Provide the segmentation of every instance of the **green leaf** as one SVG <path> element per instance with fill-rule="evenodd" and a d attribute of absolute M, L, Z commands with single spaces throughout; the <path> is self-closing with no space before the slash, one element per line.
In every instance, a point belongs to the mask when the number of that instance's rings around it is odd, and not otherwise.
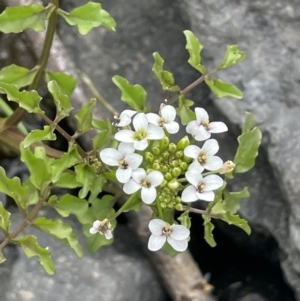
<path fill-rule="evenodd" d="M 205 215 L 202 215 L 202 217 L 204 220 L 204 228 L 205 234 L 204 232 L 204 237 L 206 241 L 211 247 L 215 247 L 216 245 L 216 241 L 215 243 L 214 237 L 212 233 L 212 232 L 215 227 L 211 222 L 209 217 Z"/>
<path fill-rule="evenodd" d="M 49 252 L 48 248 L 43 248 L 38 244 L 37 239 L 35 236 L 30 235 L 26 235 L 19 239 L 18 242 L 27 256 L 30 258 L 36 255 L 39 259 L 40 263 L 48 274 L 53 275 L 55 272 L 55 268 L 52 260 L 51 257 L 50 250 Z"/>
<path fill-rule="evenodd" d="M 46 140 L 52 140 L 52 141 L 56 140 L 56 135 L 53 133 L 54 129 L 47 125 L 45 125 L 43 130 L 36 129 L 31 131 L 26 137 L 23 142 L 24 147 L 26 148 L 32 144 L 36 142 L 38 142 Z"/>
<path fill-rule="evenodd" d="M 123 212 L 133 211 L 138 212 L 140 211 L 142 206 L 143 206 L 143 203 L 140 197 L 136 196 L 138 197 L 136 197 L 128 204 L 123 207 Z"/>
<path fill-rule="evenodd" d="M 92 185 L 91 183 L 90 191 L 89 202 L 92 202 L 97 197 L 100 192 L 102 192 L 103 185 L 107 182 L 106 178 L 102 175 L 97 175 L 93 180 Z"/>
<path fill-rule="evenodd" d="M 47 83 L 48 83 L 48 87 L 49 89 L 49 84 L 51 81 L 55 81 L 58 87 L 54 89 L 57 90 L 62 94 L 70 97 L 76 87 L 77 82 L 75 78 L 71 75 L 65 73 L 59 72 L 51 72 L 47 71 L 45 75 Z M 52 93 L 50 89 L 48 90 Z"/>
<path fill-rule="evenodd" d="M 233 162 L 236 164 L 233 172 L 236 173 L 242 173 L 247 171 L 251 169 L 255 164 L 255 160 L 258 154 L 258 150 L 261 143 L 262 135 L 261 131 L 257 128 L 255 128 L 250 131 L 246 132 L 238 137 L 238 141 L 239 145 L 235 156 Z"/>
<path fill-rule="evenodd" d="M 2 202 L 0 202 L 0 228 L 1 228 L 7 232 L 9 232 L 10 226 L 11 224 L 10 219 L 10 215 L 11 215 L 4 207 Z"/>
<path fill-rule="evenodd" d="M 19 106 L 26 110 L 27 112 L 31 113 L 35 113 L 40 115 L 44 115 L 44 112 L 40 109 L 39 104 L 42 98 L 39 96 L 37 92 L 33 90 L 31 91 L 24 91 L 20 92 L 16 86 L 4 83 L 5 82 L 0 82 L 0 93 L 7 94 L 7 96 L 8 100 L 13 101 L 19 104 Z"/>
<path fill-rule="evenodd" d="M 76 174 L 70 171 L 66 171 L 61 174 L 59 179 L 55 184 L 56 187 L 67 188 L 72 189 L 77 188 L 82 186 L 82 184 L 78 182 L 77 183 Z"/>
<path fill-rule="evenodd" d="M 143 112 L 145 105 L 146 98 L 147 94 L 143 87 L 142 86 L 137 84 L 133 85 L 132 85 L 124 78 L 120 76 L 116 75 L 114 76 L 113 76 L 112 80 L 116 86 L 120 89 L 121 93 L 121 99 L 126 103 L 132 108 L 138 111 Z"/>
<path fill-rule="evenodd" d="M 32 83 L 38 71 L 37 67 L 31 70 L 30 70 L 24 67 L 18 66 L 14 64 L 11 65 L 3 68 L 0 72 L 0 82 L 3 82 L 9 84 L 15 85 L 18 89 L 29 85 Z"/>
<path fill-rule="evenodd" d="M 77 181 L 83 185 L 82 189 L 79 192 L 79 197 L 81 198 L 85 198 L 90 190 L 91 190 L 92 184 L 96 176 L 94 170 L 92 166 L 85 164 L 80 164 L 76 166 L 75 165 L 75 169 L 76 177 Z"/>
<path fill-rule="evenodd" d="M 20 148 L 21 152 L 21 159 L 27 166 L 30 172 L 30 180 L 33 185 L 37 188 L 43 191 L 51 182 L 52 173 L 51 172 L 51 165 L 54 159 L 51 159 L 46 156 L 46 152 L 44 147 L 36 147 L 33 154 L 29 148 L 25 148 L 21 142 Z"/>
<path fill-rule="evenodd" d="M 53 162 L 51 166 L 52 170 L 52 182 L 55 183 L 60 179 L 62 173 L 67 169 L 74 166 L 75 165 L 82 162 L 82 158 L 79 154 L 77 150 L 77 146 L 73 145 L 68 151 L 68 152 L 63 154 L 61 158 L 57 159 Z"/>
<path fill-rule="evenodd" d="M 3 254 L 1 249 L 0 252 L 0 264 L 6 261 L 6 259 Z"/>
<path fill-rule="evenodd" d="M 215 204 L 211 209 L 211 213 L 215 215 L 222 215 L 226 213 L 227 211 L 227 209 L 224 203 L 223 202 L 219 202 Z"/>
<path fill-rule="evenodd" d="M 237 215 L 231 215 L 230 212 L 227 212 L 222 220 L 226 222 L 230 225 L 234 225 L 242 229 L 249 235 L 251 234 L 251 229 L 249 226 L 247 221 L 241 218 Z"/>
<path fill-rule="evenodd" d="M 164 90 L 176 92 L 176 91 L 180 91 L 180 87 L 174 84 L 174 77 L 172 73 L 163 69 L 164 61 L 158 52 L 156 52 L 152 54 L 155 60 L 152 70 L 159 80 L 162 86 L 163 91 Z"/>
<path fill-rule="evenodd" d="M 56 81 L 50 81 L 48 84 L 48 89 L 53 96 L 55 105 L 56 105 L 56 116 L 55 121 L 58 122 L 67 117 L 73 108 L 70 101 L 69 97 L 61 92 L 60 87 L 57 83 Z"/>
<path fill-rule="evenodd" d="M 88 3 L 75 9 L 69 13 L 65 12 L 60 9 L 57 10 L 58 14 L 62 16 L 69 25 L 76 26 L 80 34 L 85 35 L 90 32 L 92 28 L 102 25 L 113 31 L 115 30 L 116 24 L 115 20 L 110 16 L 110 14 L 101 7 L 100 3 L 88 2 Z"/>
<path fill-rule="evenodd" d="M 102 149 L 110 143 L 116 131 L 116 128 L 112 126 L 111 120 L 108 117 L 105 121 L 93 119 L 92 123 L 93 127 L 99 130 L 100 131 L 93 139 L 93 146 L 95 150 L 99 150 Z"/>
<path fill-rule="evenodd" d="M 254 128 L 256 123 L 254 118 L 253 114 L 249 112 L 245 112 L 245 121 L 243 126 L 242 133 L 243 134 L 250 131 Z"/>
<path fill-rule="evenodd" d="M 93 98 L 88 102 L 83 105 L 75 116 L 75 117 L 78 121 L 78 125 L 77 132 L 82 133 L 93 129 L 92 121 L 93 119 L 93 115 L 94 109 L 96 105 L 96 100 L 97 99 Z"/>
<path fill-rule="evenodd" d="M 73 231 L 70 225 L 61 221 L 62 220 L 53 220 L 47 219 L 44 217 L 39 217 L 33 222 L 33 226 L 37 227 L 38 228 L 42 231 L 50 235 L 55 237 L 72 248 L 75 252 L 78 257 L 80 258 L 83 256 L 83 252 L 81 247 L 78 241 L 78 237 L 77 236 Z"/>
<path fill-rule="evenodd" d="M 186 45 L 186 49 L 188 50 L 190 57 L 188 61 L 189 64 L 194 68 L 203 74 L 207 73 L 206 72 L 206 68 L 202 65 L 201 64 L 201 56 L 200 54 L 203 47 L 196 36 L 191 31 L 187 30 L 183 31 L 184 35 L 185 35 L 187 44 Z"/>
<path fill-rule="evenodd" d="M 246 58 L 246 54 L 244 51 L 240 51 L 238 48 L 238 45 L 227 45 L 227 50 L 225 54 L 225 56 L 222 62 L 218 67 L 219 71 L 221 69 L 227 68 L 237 63 L 242 61 Z"/>
<path fill-rule="evenodd" d="M 179 222 L 180 220 L 181 225 L 185 226 L 188 229 L 190 229 L 191 225 L 191 218 L 189 217 L 189 213 L 187 212 L 185 212 L 181 214 L 178 218 Z"/>
<path fill-rule="evenodd" d="M 85 224 L 89 223 L 90 224 L 94 222 L 94 220 L 91 216 L 87 214 L 88 212 L 88 202 L 85 200 L 81 199 L 69 194 L 64 194 L 66 195 L 62 196 L 58 202 L 56 202 L 54 207 L 62 217 L 69 217 L 69 214 L 74 214 L 80 222 L 80 223 Z"/>
<path fill-rule="evenodd" d="M 0 16 L 0 30 L 4 33 L 18 33 L 28 28 L 30 28 L 36 31 L 41 31 L 45 30 L 45 23 L 56 6 L 50 4 L 47 8 L 37 4 L 31 4 L 31 5 L 11 7 L 7 7 L 4 11 Z"/>
<path fill-rule="evenodd" d="M 209 79 L 205 79 L 205 83 L 209 86 L 212 92 L 219 98 L 227 97 L 231 97 L 235 98 L 240 99 L 243 97 L 243 93 L 235 86 L 232 84 L 224 82 L 223 81 L 219 79 L 215 80 Z"/>
<path fill-rule="evenodd" d="M 241 191 L 237 192 L 231 192 L 225 191 L 223 192 L 224 196 L 224 200 L 226 208 L 228 209 L 231 214 L 233 214 L 235 213 L 239 210 L 240 206 L 240 200 L 243 199 L 248 198 L 250 195 L 248 188 L 245 188 Z"/>
<path fill-rule="evenodd" d="M 188 124 L 189 122 L 196 119 L 196 117 L 195 112 L 190 109 L 189 107 L 191 107 L 194 103 L 194 102 L 190 100 L 185 98 L 184 95 L 180 95 L 179 98 L 179 105 L 177 109 L 176 110 L 177 114 L 180 118 L 181 119 L 181 123 L 184 125 Z"/>

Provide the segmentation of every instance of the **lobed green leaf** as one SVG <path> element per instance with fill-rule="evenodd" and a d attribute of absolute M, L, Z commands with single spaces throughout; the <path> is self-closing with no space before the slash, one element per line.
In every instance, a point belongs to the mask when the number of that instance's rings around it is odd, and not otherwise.
<path fill-rule="evenodd" d="M 82 187 L 82 184 L 78 182 L 77 183 L 76 174 L 70 171 L 64 171 L 60 176 L 59 180 L 55 183 L 56 188 L 57 187 L 73 189 L 75 188 Z"/>
<path fill-rule="evenodd" d="M 227 45 L 227 50 L 225 54 L 224 58 L 222 62 L 218 67 L 219 70 L 230 67 L 231 66 L 242 61 L 246 58 L 246 53 L 243 51 L 239 50 L 238 45 Z"/>
<path fill-rule="evenodd" d="M 215 80 L 209 79 L 205 79 L 205 83 L 209 86 L 212 92 L 219 98 L 227 97 L 231 97 L 235 98 L 240 99 L 243 97 L 243 94 L 237 87 L 230 83 L 224 82 L 223 81 L 219 79 Z"/>
<path fill-rule="evenodd" d="M 76 179 L 81 185 L 82 183 L 82 188 L 79 192 L 79 197 L 83 199 L 84 198 L 86 197 L 88 193 L 91 189 L 93 181 L 96 176 L 94 170 L 92 166 L 85 164 L 80 164 L 75 166 Z"/>
<path fill-rule="evenodd" d="M 48 84 L 48 88 L 49 88 L 49 84 L 51 81 L 55 81 L 58 87 L 55 87 L 55 90 L 58 91 L 64 95 L 67 95 L 69 98 L 75 89 L 77 82 L 75 78 L 71 75 L 65 73 L 59 72 L 50 72 L 48 71 L 45 73 L 45 77 Z M 67 103 L 63 105 L 65 107 L 70 105 Z M 52 93 L 50 90 L 49 91 Z"/>
<path fill-rule="evenodd" d="M 76 27 L 81 35 L 85 35 L 90 32 L 92 28 L 102 25 L 113 31 L 115 30 L 116 24 L 115 20 L 111 17 L 109 13 L 102 8 L 100 3 L 93 2 L 89 2 L 84 5 L 76 8 L 69 13 L 65 12 L 60 9 L 57 10 L 58 14 L 63 17 L 68 24 Z"/>
<path fill-rule="evenodd" d="M 245 121 L 243 126 L 242 133 L 243 134 L 250 131 L 254 128 L 256 123 L 254 118 L 253 114 L 249 112 L 245 112 Z"/>
<path fill-rule="evenodd" d="M 239 210 L 240 206 L 240 200 L 243 199 L 248 198 L 250 195 L 248 188 L 244 188 L 242 191 L 236 192 L 231 192 L 225 191 L 223 192 L 224 196 L 224 202 L 226 207 L 229 211 L 232 214 L 236 213 Z"/>
<path fill-rule="evenodd" d="M 78 241 L 78 237 L 77 236 L 73 231 L 70 225 L 61 221 L 62 220 L 55 220 L 47 219 L 44 217 L 39 217 L 33 222 L 33 226 L 38 228 L 42 231 L 60 240 L 64 243 L 71 247 L 79 258 L 83 257 L 83 252 L 81 247 Z"/>
<path fill-rule="evenodd" d="M 251 229 L 249 226 L 247 221 L 241 218 L 237 215 L 233 215 L 229 212 L 227 212 L 222 219 L 222 220 L 226 222 L 230 225 L 234 225 L 242 229 L 249 235 L 251 234 Z"/>
<path fill-rule="evenodd" d="M 109 118 L 107 118 L 106 121 L 99 120 L 93 119 L 92 123 L 93 127 L 99 130 L 99 132 L 93 139 L 93 146 L 95 150 L 99 150 L 102 149 L 112 141 L 113 135 L 116 131 L 116 128 L 112 126 L 112 124 Z"/>
<path fill-rule="evenodd" d="M 91 202 L 98 197 L 98 194 L 102 192 L 103 185 L 107 182 L 106 177 L 102 175 L 96 175 L 93 180 L 91 185 L 90 190 L 89 202 Z"/>
<path fill-rule="evenodd" d="M 144 111 L 146 98 L 147 94 L 143 87 L 142 86 L 137 84 L 133 85 L 132 85 L 124 78 L 120 76 L 116 75 L 114 76 L 113 76 L 112 80 L 116 86 L 120 89 L 121 93 L 121 99 L 126 103 L 132 108 L 135 110 L 142 112 Z"/>
<path fill-rule="evenodd" d="M 202 65 L 201 64 L 201 51 L 203 48 L 202 44 L 200 42 L 196 36 L 190 30 L 186 30 L 182 33 L 185 35 L 187 44 L 186 43 L 186 48 L 188 51 L 190 56 L 188 62 L 191 66 L 203 74 L 207 73 L 206 72 L 206 68 Z"/>
<path fill-rule="evenodd" d="M 189 123 L 191 121 L 196 119 L 196 117 L 195 112 L 190 109 L 190 108 L 194 103 L 194 102 L 188 99 L 186 99 L 184 95 L 180 95 L 179 97 L 179 101 L 178 108 L 176 108 L 177 115 L 180 117 L 181 121 L 182 124 L 185 125 Z"/>
<path fill-rule="evenodd" d="M 30 235 L 26 235 L 19 239 L 18 242 L 27 256 L 30 258 L 36 255 L 39 259 L 40 263 L 48 274 L 53 275 L 55 272 L 55 268 L 52 260 L 51 257 L 50 250 L 49 252 L 48 248 L 43 248 L 38 244 L 37 239 L 35 236 Z"/>
<path fill-rule="evenodd" d="M 26 148 L 32 144 L 36 142 L 44 141 L 45 140 L 49 140 L 53 141 L 56 140 L 56 135 L 52 132 L 54 132 L 54 128 L 50 127 L 51 126 L 46 125 L 43 130 L 36 129 L 31 131 L 26 137 L 23 142 L 24 147 Z"/>
<path fill-rule="evenodd" d="M 24 67 L 19 66 L 14 64 L 11 65 L 3 68 L 0 72 L 0 82 L 3 82 L 8 84 L 15 85 L 18 89 L 30 85 L 33 81 L 38 71 L 37 67 L 31 70 L 30 70 Z"/>
<path fill-rule="evenodd" d="M 206 241 L 211 247 L 215 247 L 216 245 L 216 241 L 215 243 L 214 237 L 212 233 L 212 232 L 215 227 L 210 220 L 210 217 L 206 216 L 207 215 L 202 215 L 203 220 L 204 218 L 204 224 L 203 222 L 204 228 L 204 237 Z"/>
<path fill-rule="evenodd" d="M 18 33 L 28 28 L 30 28 L 36 31 L 41 31 L 45 30 L 46 25 L 46 21 L 49 17 L 53 10 L 54 10 L 55 6 L 51 4 L 46 8 L 40 5 L 36 4 L 31 4 L 31 5 L 11 7 L 7 7 L 0 16 L 0 31 L 4 33 Z"/>
<path fill-rule="evenodd" d="M 11 224 L 10 219 L 10 215 L 11 215 L 4 207 L 2 202 L 0 202 L 0 229 L 1 227 L 4 231 L 9 232 L 10 226 Z"/>
<path fill-rule="evenodd" d="M 143 202 L 140 197 L 136 196 L 130 203 L 125 205 L 123 208 L 123 212 L 127 212 L 132 211 L 139 212 L 141 209 L 143 205 Z"/>
<path fill-rule="evenodd" d="M 93 115 L 94 109 L 96 105 L 96 100 L 95 98 L 91 98 L 90 101 L 82 105 L 82 106 L 78 112 L 75 116 L 75 117 L 78 121 L 78 125 L 77 132 L 82 133 L 93 129 L 92 120 L 93 122 Z"/>

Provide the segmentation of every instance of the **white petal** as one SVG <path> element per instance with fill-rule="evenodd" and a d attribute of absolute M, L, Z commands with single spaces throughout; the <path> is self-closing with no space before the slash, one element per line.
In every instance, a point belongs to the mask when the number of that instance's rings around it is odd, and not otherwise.
<path fill-rule="evenodd" d="M 98 229 L 101 224 L 101 221 L 97 220 L 95 222 L 94 220 L 93 227 L 97 229 Z"/>
<path fill-rule="evenodd" d="M 221 122 L 213 122 L 209 123 L 208 127 L 208 131 L 211 133 L 219 133 L 228 131 L 228 129 L 225 123 Z"/>
<path fill-rule="evenodd" d="M 147 139 L 151 140 L 155 140 L 162 139 L 164 136 L 164 132 L 162 128 L 158 126 L 152 125 L 154 124 L 149 124 L 147 130 Z"/>
<path fill-rule="evenodd" d="M 209 191 L 217 189 L 223 185 L 223 179 L 217 175 L 207 175 L 203 180 L 203 181 L 205 185 L 204 191 Z"/>
<path fill-rule="evenodd" d="M 109 230 L 108 230 L 104 233 L 105 238 L 109 240 L 109 239 L 113 238 L 113 231 Z"/>
<path fill-rule="evenodd" d="M 217 141 L 218 140 L 213 139 L 209 139 L 203 144 L 202 149 L 205 153 L 207 156 L 211 156 L 215 155 L 218 151 L 219 149 L 219 145 Z"/>
<path fill-rule="evenodd" d="M 147 148 L 148 144 L 148 142 L 146 138 L 145 139 L 138 141 L 139 140 L 134 140 L 133 144 L 135 149 L 138 150 L 145 150 Z"/>
<path fill-rule="evenodd" d="M 118 147 L 118 151 L 125 157 L 126 155 L 134 153 L 135 150 L 132 143 L 129 143 L 121 142 Z"/>
<path fill-rule="evenodd" d="M 92 234 L 96 234 L 98 231 L 99 230 L 93 227 L 89 229 L 89 233 Z"/>
<path fill-rule="evenodd" d="M 160 185 L 163 181 L 164 178 L 161 172 L 157 171 L 152 171 L 147 175 L 146 179 L 150 182 L 152 187 L 156 187 Z"/>
<path fill-rule="evenodd" d="M 181 197 L 182 201 L 187 203 L 197 201 L 198 199 L 198 198 L 197 194 L 196 189 L 193 185 L 188 185 L 183 191 Z"/>
<path fill-rule="evenodd" d="M 186 250 L 188 246 L 187 240 L 186 239 L 182 240 L 176 240 L 171 237 L 168 237 L 167 240 L 168 242 L 174 249 L 175 250 L 179 252 L 182 252 Z"/>
<path fill-rule="evenodd" d="M 159 126 L 159 124 L 160 116 L 157 114 L 153 113 L 149 113 L 147 114 L 146 115 L 146 116 L 148 120 L 148 122 L 157 126 Z"/>
<path fill-rule="evenodd" d="M 209 201 L 209 202 L 214 200 L 215 196 L 214 192 L 212 191 L 205 191 L 198 193 L 197 191 L 197 198 L 200 200 Z"/>
<path fill-rule="evenodd" d="M 200 171 L 200 169 L 197 169 L 197 165 L 191 165 L 189 169 L 185 174 L 187 181 L 193 185 L 196 186 L 198 185 L 198 183 L 203 181 L 203 176 L 202 178 L 201 172 L 204 170 Z"/>
<path fill-rule="evenodd" d="M 138 113 L 133 119 L 133 125 L 135 130 L 137 131 L 142 130 L 146 130 L 148 125 L 148 120 L 145 114 L 143 113 Z"/>
<path fill-rule="evenodd" d="M 208 157 L 206 161 L 205 167 L 206 169 L 211 171 L 216 170 L 222 167 L 223 165 L 223 160 L 220 158 L 216 156 L 211 156 L 213 157 Z"/>
<path fill-rule="evenodd" d="M 196 132 L 199 126 L 195 120 L 194 120 L 190 122 L 189 122 L 186 127 L 186 132 L 192 135 L 194 135 Z"/>
<path fill-rule="evenodd" d="M 134 138 L 134 134 L 136 133 L 130 130 L 120 130 L 122 131 L 118 131 L 115 135 L 116 136 L 114 136 L 116 140 L 129 143 L 133 143 L 135 141 Z"/>
<path fill-rule="evenodd" d="M 116 172 L 116 176 L 117 180 L 121 183 L 127 183 L 131 177 L 132 173 L 132 169 L 133 168 L 129 167 L 125 169 L 122 168 L 118 168 Z"/>
<path fill-rule="evenodd" d="M 197 108 L 199 107 L 195 108 L 196 118 L 197 122 L 199 125 L 203 123 L 208 121 L 209 119 L 208 113 L 202 108 Z"/>
<path fill-rule="evenodd" d="M 165 119 L 166 123 L 169 123 L 175 120 L 176 116 L 176 111 L 174 107 L 170 105 L 166 105 L 162 107 L 161 112 L 161 116 Z"/>
<path fill-rule="evenodd" d="M 188 171 L 190 171 L 197 170 L 197 173 L 202 173 L 205 168 L 197 161 L 195 161 L 189 166 Z"/>
<path fill-rule="evenodd" d="M 131 122 L 131 117 L 127 115 L 125 115 L 121 117 L 119 123 L 117 123 L 117 126 L 120 127 L 124 127 L 130 124 Z"/>
<path fill-rule="evenodd" d="M 126 162 L 133 170 L 140 166 L 140 165 L 142 162 L 143 158 L 142 156 L 138 154 L 133 153 L 128 155 L 124 158 Z"/>
<path fill-rule="evenodd" d="M 177 122 L 173 121 L 172 122 L 166 123 L 165 122 L 164 126 L 168 132 L 168 133 L 173 134 L 177 133 L 179 130 L 179 124 Z"/>
<path fill-rule="evenodd" d="M 145 179 L 147 175 L 145 170 L 142 168 L 138 168 L 134 170 L 132 174 L 132 178 L 137 182 L 140 183 Z"/>
<path fill-rule="evenodd" d="M 123 116 L 129 116 L 130 118 L 135 114 L 138 112 L 134 110 L 125 110 L 123 111 L 122 111 L 119 118 L 122 119 Z"/>
<path fill-rule="evenodd" d="M 151 235 L 148 242 L 148 249 L 151 251 L 156 251 L 162 248 L 166 241 L 166 236 L 164 235 L 159 236 Z"/>
<path fill-rule="evenodd" d="M 160 219 L 154 219 L 150 221 L 148 226 L 152 234 L 156 235 L 157 236 L 162 235 L 163 228 L 166 226 L 166 222 Z"/>
<path fill-rule="evenodd" d="M 203 141 L 211 137 L 211 135 L 202 125 L 198 127 L 194 135 L 195 140 L 199 141 Z"/>
<path fill-rule="evenodd" d="M 119 166 L 119 160 L 123 159 L 123 157 L 121 153 L 117 150 L 112 148 L 104 148 L 100 153 L 100 157 L 103 162 L 108 165 L 113 166 Z"/>
<path fill-rule="evenodd" d="M 201 150 L 198 146 L 194 145 L 191 145 L 187 146 L 184 150 L 184 155 L 191 158 L 196 159 L 198 159 L 199 154 Z"/>
<path fill-rule="evenodd" d="M 181 225 L 177 225 L 173 224 L 171 228 L 172 230 L 170 235 L 173 239 L 178 240 L 183 240 L 188 238 L 190 234 L 190 232 L 185 226 Z"/>
<path fill-rule="evenodd" d="M 142 186 L 134 180 L 132 179 L 131 179 L 126 183 L 125 183 L 123 187 L 123 191 L 128 194 L 131 194 L 139 190 Z"/>
<path fill-rule="evenodd" d="M 146 187 L 142 187 L 141 192 L 141 197 L 143 202 L 147 204 L 151 204 L 155 201 L 157 194 L 157 192 L 155 188 L 153 187 L 148 188 Z"/>

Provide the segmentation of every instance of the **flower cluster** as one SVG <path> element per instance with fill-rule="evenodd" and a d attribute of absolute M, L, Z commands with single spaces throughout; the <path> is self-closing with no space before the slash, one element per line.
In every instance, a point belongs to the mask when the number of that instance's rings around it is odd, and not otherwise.
<path fill-rule="evenodd" d="M 119 129 L 114 138 L 119 142 L 118 148 L 105 148 L 100 153 L 100 157 L 103 163 L 107 165 L 117 167 L 116 174 L 117 180 L 123 184 L 123 191 L 130 196 L 140 190 L 141 201 L 157 209 L 154 216 L 158 217 L 150 221 L 149 228 L 152 233 L 149 240 L 148 248 L 153 251 L 159 250 L 167 242 L 171 247 L 180 252 L 186 250 L 190 233 L 184 225 L 170 224 L 162 220 L 164 208 L 182 211 L 184 207 L 182 203 L 189 203 L 199 200 L 211 202 L 215 197 L 214 191 L 223 185 L 223 179 L 214 173 L 223 173 L 230 167 L 228 162 L 224 170 L 223 159 L 215 155 L 219 149 L 218 142 L 214 139 L 209 139 L 212 133 L 219 133 L 227 131 L 226 125 L 222 122 L 209 122 L 208 114 L 203 108 L 195 108 L 196 119 L 187 124 L 186 132 L 192 136 L 195 141 L 204 141 L 202 147 L 195 145 L 190 145 L 190 141 L 186 135 L 177 144 L 170 142 L 169 135 L 179 132 L 179 124 L 175 121 L 176 111 L 173 106 L 162 104 L 158 113 L 141 113 L 131 110 L 125 110 L 116 118 L 118 122 L 115 124 Z M 112 233 L 104 229 L 101 222 L 96 221 L 90 231 L 91 234 L 98 233 L 103 234 L 108 239 Z"/>

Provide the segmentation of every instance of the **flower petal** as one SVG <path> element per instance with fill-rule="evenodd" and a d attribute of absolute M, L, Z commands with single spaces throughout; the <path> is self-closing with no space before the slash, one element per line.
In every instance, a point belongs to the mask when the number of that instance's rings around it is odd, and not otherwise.
<path fill-rule="evenodd" d="M 175 120 L 176 116 L 176 111 L 174 107 L 170 105 L 166 105 L 161 108 L 161 115 L 164 119 L 166 123 L 169 123 Z"/>
<path fill-rule="evenodd" d="M 105 231 L 104 235 L 107 240 L 108 238 L 108 240 L 112 238 L 113 238 L 113 231 L 109 230 Z"/>
<path fill-rule="evenodd" d="M 118 147 L 118 151 L 125 157 L 126 155 L 134 153 L 135 150 L 133 145 L 134 144 L 130 143 L 121 142 Z"/>
<path fill-rule="evenodd" d="M 197 160 L 200 152 L 201 150 L 198 146 L 194 145 L 191 145 L 187 146 L 184 150 L 184 155 L 186 156 L 194 159 Z"/>
<path fill-rule="evenodd" d="M 135 135 L 134 131 L 130 130 L 120 130 L 122 131 L 118 131 L 115 135 L 114 138 L 119 141 L 123 142 L 132 143 L 135 141 L 134 138 L 134 133 Z"/>
<path fill-rule="evenodd" d="M 127 183 L 131 177 L 132 173 L 132 169 L 133 168 L 129 167 L 125 169 L 122 168 L 118 168 L 116 172 L 116 176 L 117 180 L 121 183 Z"/>
<path fill-rule="evenodd" d="M 158 126 L 152 125 L 154 124 L 149 124 L 147 130 L 147 139 L 151 140 L 155 140 L 162 139 L 164 136 L 164 132 L 162 128 Z"/>
<path fill-rule="evenodd" d="M 133 170 L 134 170 L 138 167 L 139 167 L 142 162 L 143 158 L 141 155 L 134 153 L 126 155 L 126 157 L 124 158 L 126 162 L 132 169 Z"/>
<path fill-rule="evenodd" d="M 214 200 L 215 196 L 215 195 L 213 191 L 204 191 L 200 193 L 198 191 L 197 194 L 197 198 L 200 200 L 208 201 L 209 202 Z"/>
<path fill-rule="evenodd" d="M 211 135 L 202 125 L 198 127 L 194 135 L 195 140 L 199 141 L 203 141 L 211 137 Z"/>
<path fill-rule="evenodd" d="M 174 239 L 177 240 L 181 240 L 189 238 L 190 232 L 185 226 L 181 225 L 175 225 L 175 224 L 171 226 L 171 230 L 172 229 L 170 236 Z"/>
<path fill-rule="evenodd" d="M 186 132 L 192 135 L 194 135 L 196 132 L 199 126 L 195 120 L 194 120 L 190 122 L 189 122 L 186 127 Z"/>
<path fill-rule="evenodd" d="M 147 113 L 146 116 L 148 120 L 148 122 L 154 125 L 159 126 L 159 124 L 160 116 L 158 114 L 152 113 Z"/>
<path fill-rule="evenodd" d="M 128 194 L 130 194 L 134 193 L 140 189 L 141 189 L 142 186 L 134 180 L 132 179 L 131 179 L 126 183 L 125 183 L 123 187 L 123 191 Z"/>
<path fill-rule="evenodd" d="M 135 149 L 138 150 L 145 150 L 147 148 L 148 144 L 148 142 L 146 138 L 145 139 L 138 141 L 139 140 L 134 140 L 134 143 L 133 144 Z"/>
<path fill-rule="evenodd" d="M 188 246 L 188 243 L 186 239 L 182 240 L 176 240 L 169 236 L 167 239 L 168 243 L 173 247 L 173 249 L 179 252 L 182 252 L 186 250 Z"/>
<path fill-rule="evenodd" d="M 202 147 L 202 149 L 205 153 L 207 156 L 211 156 L 215 155 L 218 151 L 219 149 L 219 145 L 216 139 L 210 139 L 206 141 L 205 142 Z"/>
<path fill-rule="evenodd" d="M 162 248 L 166 241 L 166 236 L 164 235 L 159 236 L 151 235 L 148 242 L 148 249 L 151 251 L 156 251 Z"/>
<path fill-rule="evenodd" d="M 121 153 L 117 150 L 113 148 L 104 148 L 100 153 L 100 157 L 103 162 L 108 165 L 113 166 L 119 166 L 119 160 L 123 159 L 123 157 Z"/>
<path fill-rule="evenodd" d="M 93 227 L 98 229 L 100 227 L 101 223 L 101 221 L 97 220 L 95 222 L 94 220 Z"/>
<path fill-rule="evenodd" d="M 117 126 L 120 127 L 124 127 L 130 124 L 131 122 L 131 117 L 127 115 L 125 115 L 121 117 L 119 123 L 117 123 Z"/>
<path fill-rule="evenodd" d="M 219 133 L 228 131 L 228 129 L 225 123 L 221 122 L 211 122 L 210 124 L 209 122 L 208 128 L 208 132 L 213 133 Z"/>
<path fill-rule="evenodd" d="M 132 178 L 137 182 L 140 183 L 145 179 L 147 175 L 145 170 L 142 168 L 138 168 L 134 170 L 132 174 Z"/>
<path fill-rule="evenodd" d="M 207 158 L 205 166 L 204 166 L 206 169 L 211 171 L 216 170 L 222 167 L 223 165 L 223 160 L 220 158 L 216 156 L 212 156 Z"/>
<path fill-rule="evenodd" d="M 157 194 L 157 192 L 155 188 L 153 187 L 148 187 L 150 188 L 144 187 L 142 187 L 141 192 L 141 197 L 143 202 L 147 204 L 151 204 L 155 201 Z"/>
<path fill-rule="evenodd" d="M 93 227 L 89 229 L 89 233 L 92 234 L 96 234 L 98 231 L 99 230 Z"/>
<path fill-rule="evenodd" d="M 207 175 L 203 180 L 203 181 L 205 185 L 204 191 L 208 191 L 217 189 L 223 185 L 223 180 L 220 176 L 216 175 Z"/>
<path fill-rule="evenodd" d="M 173 134 L 177 133 L 179 130 L 179 124 L 177 122 L 173 121 L 172 122 L 166 123 L 165 122 L 164 126 L 168 132 L 168 133 Z"/>
<path fill-rule="evenodd" d="M 184 189 L 182 193 L 181 198 L 183 202 L 193 202 L 198 200 L 197 192 L 195 187 L 193 185 L 189 185 Z"/>
<path fill-rule="evenodd" d="M 146 179 L 150 182 L 152 187 L 156 187 L 160 185 L 163 181 L 164 178 L 162 173 L 158 171 L 152 171 L 147 175 Z"/>
<path fill-rule="evenodd" d="M 119 118 L 122 119 L 123 116 L 129 116 L 130 118 L 135 114 L 138 112 L 134 110 L 125 110 L 123 111 L 122 111 Z"/>
<path fill-rule="evenodd" d="M 166 226 L 166 222 L 160 219 L 154 219 L 150 221 L 148 226 L 152 234 L 156 235 L 157 236 L 162 235 L 163 228 Z"/>
<path fill-rule="evenodd" d="M 198 185 L 198 183 L 203 181 L 203 176 L 202 178 L 201 172 L 204 170 L 198 169 L 198 165 L 192 164 L 188 170 L 185 174 L 187 181 L 193 185 L 196 186 Z"/>
<path fill-rule="evenodd" d="M 197 107 L 195 108 L 196 118 L 198 125 L 202 125 L 201 124 L 208 121 L 209 119 L 208 113 L 202 108 Z"/>
<path fill-rule="evenodd" d="M 142 130 L 146 130 L 148 125 L 148 120 L 145 113 L 138 113 L 133 119 L 133 125 L 135 130 L 137 131 Z"/>

